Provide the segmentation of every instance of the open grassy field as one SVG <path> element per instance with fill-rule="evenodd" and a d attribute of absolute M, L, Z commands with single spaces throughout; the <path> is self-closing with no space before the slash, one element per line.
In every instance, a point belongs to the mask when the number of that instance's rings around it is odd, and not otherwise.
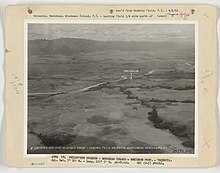
<path fill-rule="evenodd" d="M 194 153 L 194 140 L 195 72 L 193 68 L 184 63 L 194 64 L 194 51 L 192 47 L 184 43 L 180 44 L 168 43 L 141 43 L 142 47 L 136 45 L 140 43 L 127 42 L 123 43 L 111 42 L 104 42 L 102 43 L 89 40 L 59 39 L 57 40 L 35 40 L 29 41 L 28 78 L 28 153 L 44 154 L 51 153 L 123 153 L 127 154 L 142 153 L 148 154 L 167 153 L 174 153 L 177 149 L 187 153 Z M 149 114 L 155 106 L 162 123 L 169 123 L 166 127 L 148 119 Z M 130 80 L 130 74 L 123 71 L 129 69 L 138 70 L 138 72 L 133 74 L 133 78 Z M 41 93 L 61 92 L 66 92 L 63 94 L 43 94 Z M 94 86 L 95 84 L 106 82 L 105 84 Z M 81 90 L 90 86 L 90 89 Z M 77 47 L 76 43 L 82 46 Z M 123 76 L 127 76 L 123 80 Z"/>

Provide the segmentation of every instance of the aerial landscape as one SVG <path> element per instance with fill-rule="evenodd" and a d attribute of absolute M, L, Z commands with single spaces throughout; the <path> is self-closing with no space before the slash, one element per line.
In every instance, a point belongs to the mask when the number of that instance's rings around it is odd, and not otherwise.
<path fill-rule="evenodd" d="M 195 49 L 194 24 L 64 24 L 46 24 L 30 23 L 28 27 L 28 103 L 27 154 L 52 154 L 56 153 L 65 154 L 141 154 L 194 154 L 195 150 Z"/>

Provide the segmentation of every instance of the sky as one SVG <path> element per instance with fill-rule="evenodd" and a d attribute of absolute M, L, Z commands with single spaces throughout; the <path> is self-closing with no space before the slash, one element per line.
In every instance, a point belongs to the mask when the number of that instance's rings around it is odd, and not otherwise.
<path fill-rule="evenodd" d="M 102 41 L 158 41 L 177 41 L 194 42 L 194 36 L 195 38 L 194 29 L 194 24 L 71 24 L 52 24 L 54 23 L 46 24 L 40 24 L 32 23 L 28 25 L 28 40 L 41 39 L 46 39 L 71 38 L 79 38 L 95 40 Z"/>

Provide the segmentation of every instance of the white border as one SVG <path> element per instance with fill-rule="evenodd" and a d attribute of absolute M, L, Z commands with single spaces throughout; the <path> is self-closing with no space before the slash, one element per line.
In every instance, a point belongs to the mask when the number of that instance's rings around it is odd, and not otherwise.
<path fill-rule="evenodd" d="M 28 65 L 27 61 L 28 59 L 27 55 L 28 55 L 27 51 L 28 51 L 27 47 L 28 39 L 28 24 L 31 23 L 52 23 L 73 24 L 194 24 L 195 28 L 195 83 L 195 122 L 194 126 L 195 130 L 194 143 L 194 154 L 109 154 L 112 156 L 113 155 L 124 156 L 130 157 L 128 156 L 145 156 L 152 157 L 150 156 L 163 157 L 198 157 L 198 35 L 199 29 L 197 20 L 184 21 L 180 20 L 151 20 L 153 21 L 147 20 L 93 20 L 24 20 L 24 75 L 24 106 L 25 104 L 24 111 L 24 157 L 44 158 L 52 154 L 27 154 L 27 111 L 28 106 L 27 102 L 28 82 L 28 70 L 27 65 Z M 67 155 L 95 155 L 93 154 L 64 154 Z M 97 155 L 104 155 L 102 154 L 94 154 Z"/>

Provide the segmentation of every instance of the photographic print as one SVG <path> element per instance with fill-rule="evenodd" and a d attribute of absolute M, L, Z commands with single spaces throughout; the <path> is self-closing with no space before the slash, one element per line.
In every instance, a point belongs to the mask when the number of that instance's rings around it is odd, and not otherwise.
<path fill-rule="evenodd" d="M 28 70 L 27 87 L 28 91 L 27 96 L 27 154 L 195 154 L 195 39 L 195 24 L 177 23 L 88 23 L 34 23 L 27 23 L 27 66 Z"/>

